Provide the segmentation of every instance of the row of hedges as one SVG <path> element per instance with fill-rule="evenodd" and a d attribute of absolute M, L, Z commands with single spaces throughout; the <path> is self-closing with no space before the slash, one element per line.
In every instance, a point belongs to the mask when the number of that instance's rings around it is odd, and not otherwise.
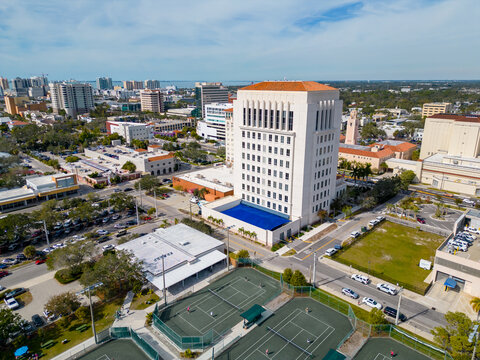
<path fill-rule="evenodd" d="M 212 235 L 213 231 L 212 227 L 202 221 L 191 220 L 188 218 L 182 218 L 181 222 L 187 225 L 208 235 Z"/>
<path fill-rule="evenodd" d="M 76 272 L 71 273 L 70 269 L 61 269 L 56 272 L 54 276 L 57 281 L 62 284 L 67 284 L 79 279 L 82 275 L 83 273 L 82 271 Z"/>

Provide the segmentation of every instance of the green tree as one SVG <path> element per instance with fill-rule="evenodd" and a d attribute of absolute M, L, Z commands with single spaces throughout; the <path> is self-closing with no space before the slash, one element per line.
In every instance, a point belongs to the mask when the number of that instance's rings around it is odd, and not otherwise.
<path fill-rule="evenodd" d="M 31 245 L 29 245 L 24 248 L 23 253 L 28 259 L 34 258 L 36 254 L 36 250 L 35 246 Z"/>
<path fill-rule="evenodd" d="M 91 316 L 89 308 L 86 306 L 81 306 L 75 311 L 75 315 L 79 320 L 84 321 L 85 321 L 89 320 Z"/>
<path fill-rule="evenodd" d="M 352 213 L 352 207 L 350 206 L 345 206 L 342 208 L 342 212 L 344 213 L 346 218 L 350 217 Z"/>
<path fill-rule="evenodd" d="M 245 259 L 250 257 L 248 250 L 244 249 L 242 249 L 237 252 L 237 258 L 241 258 Z"/>
<path fill-rule="evenodd" d="M 135 172 L 136 170 L 136 165 L 130 161 L 126 161 L 122 167 L 122 169 L 129 171 L 131 173 Z"/>
<path fill-rule="evenodd" d="M 386 135 L 385 131 L 377 127 L 376 123 L 371 122 L 364 125 L 361 130 L 361 135 L 362 139 L 366 140 L 371 139 L 376 139 L 382 137 L 386 137 Z"/>
<path fill-rule="evenodd" d="M 286 268 L 283 273 L 282 275 L 283 281 L 287 283 L 288 284 L 290 283 L 293 273 L 292 269 L 290 268 Z"/>
<path fill-rule="evenodd" d="M 421 150 L 417 149 L 413 151 L 411 159 L 414 161 L 418 161 L 420 156 L 420 151 Z"/>
<path fill-rule="evenodd" d="M 317 215 L 320 219 L 321 223 L 323 223 L 323 222 L 328 215 L 328 212 L 326 210 L 320 209 L 317 213 Z"/>
<path fill-rule="evenodd" d="M 45 221 L 48 229 L 51 230 L 56 223 L 59 222 L 62 217 L 61 213 L 56 211 L 57 205 L 57 201 L 52 199 L 47 201 L 43 203 L 40 209 L 33 212 L 32 214 L 35 220 L 40 221 Z"/>
<path fill-rule="evenodd" d="M 307 286 L 308 284 L 306 280 L 304 275 L 299 270 L 295 270 L 292 275 L 291 280 L 290 282 L 292 286 Z"/>
<path fill-rule="evenodd" d="M 470 301 L 470 305 L 471 305 L 473 310 L 477 313 L 477 322 L 480 316 L 480 298 L 476 297 L 471 300 Z"/>
<path fill-rule="evenodd" d="M 409 185 L 412 183 L 416 176 L 416 174 L 411 170 L 403 170 L 399 176 L 400 178 L 401 184 L 401 188 L 404 190 L 408 190 Z"/>
<path fill-rule="evenodd" d="M 83 241 L 79 241 L 62 248 L 58 249 L 54 251 L 49 254 L 47 262 L 47 266 L 54 269 L 59 268 L 68 268 L 72 274 L 77 274 L 82 271 L 83 263 L 94 255 L 95 247 L 94 242 L 87 240 Z"/>
<path fill-rule="evenodd" d="M 135 201 L 133 196 L 122 192 L 118 192 L 120 193 L 115 193 L 110 196 L 110 205 L 117 211 L 122 211 L 126 209 L 131 209 L 135 208 Z"/>
<path fill-rule="evenodd" d="M 21 316 L 10 309 L 1 307 L 0 310 L 0 344 L 5 345 L 11 334 L 16 332 L 20 330 L 23 323 L 23 320 Z"/>
<path fill-rule="evenodd" d="M 73 155 L 71 156 L 67 156 L 65 159 L 65 161 L 69 163 L 73 163 L 78 161 L 81 159 L 77 156 L 73 156 Z"/>
<path fill-rule="evenodd" d="M 158 178 L 152 175 L 148 174 L 148 175 L 143 176 L 140 180 L 135 183 L 135 187 L 137 190 L 141 188 L 141 190 L 146 190 L 144 191 L 150 192 L 152 191 L 160 185 Z"/>
<path fill-rule="evenodd" d="M 384 162 L 383 161 L 380 165 L 380 170 L 381 168 L 382 172 L 386 172 L 388 169 L 388 165 Z"/>
<path fill-rule="evenodd" d="M 455 198 L 454 201 L 456 205 L 457 206 L 459 207 L 462 203 L 462 199 L 458 198 Z"/>
<path fill-rule="evenodd" d="M 88 221 L 90 221 L 94 219 L 98 212 L 97 212 L 96 208 L 94 208 L 90 202 L 82 202 L 77 206 L 70 211 L 70 218 L 76 219 L 74 218 L 76 218 Z"/>
<path fill-rule="evenodd" d="M 401 182 L 400 177 L 396 176 L 391 178 L 384 178 L 379 180 L 374 186 L 371 191 L 371 195 L 376 199 L 377 204 L 383 203 L 391 198 L 396 195 L 401 187 Z"/>
<path fill-rule="evenodd" d="M 226 148 L 224 147 L 220 147 L 217 149 L 217 153 L 216 155 L 220 157 L 225 158 L 226 154 Z"/>
<path fill-rule="evenodd" d="M 384 313 L 379 309 L 375 308 L 373 308 L 369 313 L 368 318 L 368 322 L 371 324 L 387 324 L 388 322 L 385 317 Z"/>
<path fill-rule="evenodd" d="M 99 282 L 105 284 L 101 287 L 111 296 L 137 287 L 145 282 L 145 278 L 143 272 L 142 263 L 133 257 L 131 253 L 123 250 L 118 250 L 102 257 L 94 264 L 93 268 L 85 270 L 80 280 L 80 284 L 87 286 Z"/>
<path fill-rule="evenodd" d="M 147 149 L 148 145 L 148 141 L 146 140 L 143 141 L 138 139 L 133 139 L 131 142 L 131 146 L 132 146 L 136 149 Z"/>
<path fill-rule="evenodd" d="M 0 219 L 0 238 L 7 241 L 12 242 L 15 240 L 26 238 L 25 237 L 31 225 L 31 217 L 27 214 L 24 213 L 20 214 L 10 214 Z"/>
<path fill-rule="evenodd" d="M 445 315 L 445 319 L 448 324 L 444 327 L 436 327 L 431 331 L 434 336 L 434 341 L 438 343 L 443 348 L 450 352 L 454 359 L 468 360 L 472 357 L 473 347 L 473 343 L 468 342 L 468 337 L 472 330 L 473 322 L 468 318 L 466 314 L 459 312 L 447 312 Z M 480 354 L 478 351 L 476 355 Z"/>
<path fill-rule="evenodd" d="M 45 305 L 45 309 L 54 314 L 59 315 L 65 316 L 70 314 L 74 312 L 79 308 L 81 304 L 77 296 L 72 292 L 66 292 L 50 297 Z"/>

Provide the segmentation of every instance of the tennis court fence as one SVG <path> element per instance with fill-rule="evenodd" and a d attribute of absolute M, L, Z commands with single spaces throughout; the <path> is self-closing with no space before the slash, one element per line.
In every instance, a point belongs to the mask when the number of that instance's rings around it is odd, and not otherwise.
<path fill-rule="evenodd" d="M 135 342 L 137 346 L 143 350 L 152 360 L 157 360 L 161 359 L 161 358 L 157 351 L 146 341 L 137 333 L 129 327 L 111 327 L 110 330 L 110 335 L 112 339 L 130 338 L 131 340 Z"/>

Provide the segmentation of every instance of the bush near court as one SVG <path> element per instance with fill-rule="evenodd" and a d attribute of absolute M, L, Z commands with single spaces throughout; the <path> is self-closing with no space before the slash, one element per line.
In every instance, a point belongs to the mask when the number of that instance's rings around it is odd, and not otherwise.
<path fill-rule="evenodd" d="M 393 284 L 398 284 L 408 290 L 424 295 L 430 286 L 424 280 L 430 272 L 419 268 L 418 264 L 421 259 L 433 261 L 436 249 L 444 241 L 444 237 L 434 234 L 387 221 L 377 227 L 357 241 L 341 250 L 331 258 L 337 261 L 353 267 L 361 271 L 382 279 Z"/>

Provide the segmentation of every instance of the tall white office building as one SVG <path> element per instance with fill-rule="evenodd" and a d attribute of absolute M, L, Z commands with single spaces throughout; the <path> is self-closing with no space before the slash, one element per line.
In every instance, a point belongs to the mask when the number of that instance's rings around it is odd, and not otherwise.
<path fill-rule="evenodd" d="M 320 221 L 319 210 L 329 211 L 332 199 L 336 197 L 337 180 L 336 175 L 342 106 L 338 89 L 311 81 L 266 81 L 239 89 L 233 104 L 234 197 L 221 199 L 202 207 L 202 216 L 220 218 L 224 221 L 225 226 L 254 232 L 258 241 L 270 246 L 299 232 L 302 227 Z"/>
<path fill-rule="evenodd" d="M 144 88 L 147 89 L 160 89 L 160 82 L 157 80 L 145 80 L 144 83 Z"/>
<path fill-rule="evenodd" d="M 50 94 L 52 102 L 52 107 L 54 111 L 58 113 L 58 110 L 63 109 L 68 116 L 74 117 L 79 114 L 87 113 L 94 108 L 94 103 L 92 87 L 88 84 L 74 83 L 50 83 Z"/>
<path fill-rule="evenodd" d="M 212 83 L 206 82 L 197 82 L 195 85 L 195 97 L 197 109 L 198 108 L 202 110 L 202 117 L 205 118 L 205 107 L 207 104 L 218 103 L 227 103 L 229 99 L 228 98 L 228 89 L 219 82 Z"/>
<path fill-rule="evenodd" d="M 113 85 L 112 80 L 110 77 L 101 77 L 96 79 L 96 85 L 97 89 L 102 90 L 106 90 L 113 89 Z"/>
<path fill-rule="evenodd" d="M 205 105 L 205 114 L 204 119 L 197 122 L 197 134 L 203 137 L 208 140 L 213 140 L 223 142 L 225 142 L 226 138 L 226 120 L 228 116 L 232 116 L 230 111 L 234 106 L 230 103 L 212 103 Z"/>
<path fill-rule="evenodd" d="M 147 90 L 149 89 L 140 91 L 141 109 L 143 111 L 149 111 L 157 113 L 161 113 L 165 111 L 163 97 L 159 90 Z"/>

